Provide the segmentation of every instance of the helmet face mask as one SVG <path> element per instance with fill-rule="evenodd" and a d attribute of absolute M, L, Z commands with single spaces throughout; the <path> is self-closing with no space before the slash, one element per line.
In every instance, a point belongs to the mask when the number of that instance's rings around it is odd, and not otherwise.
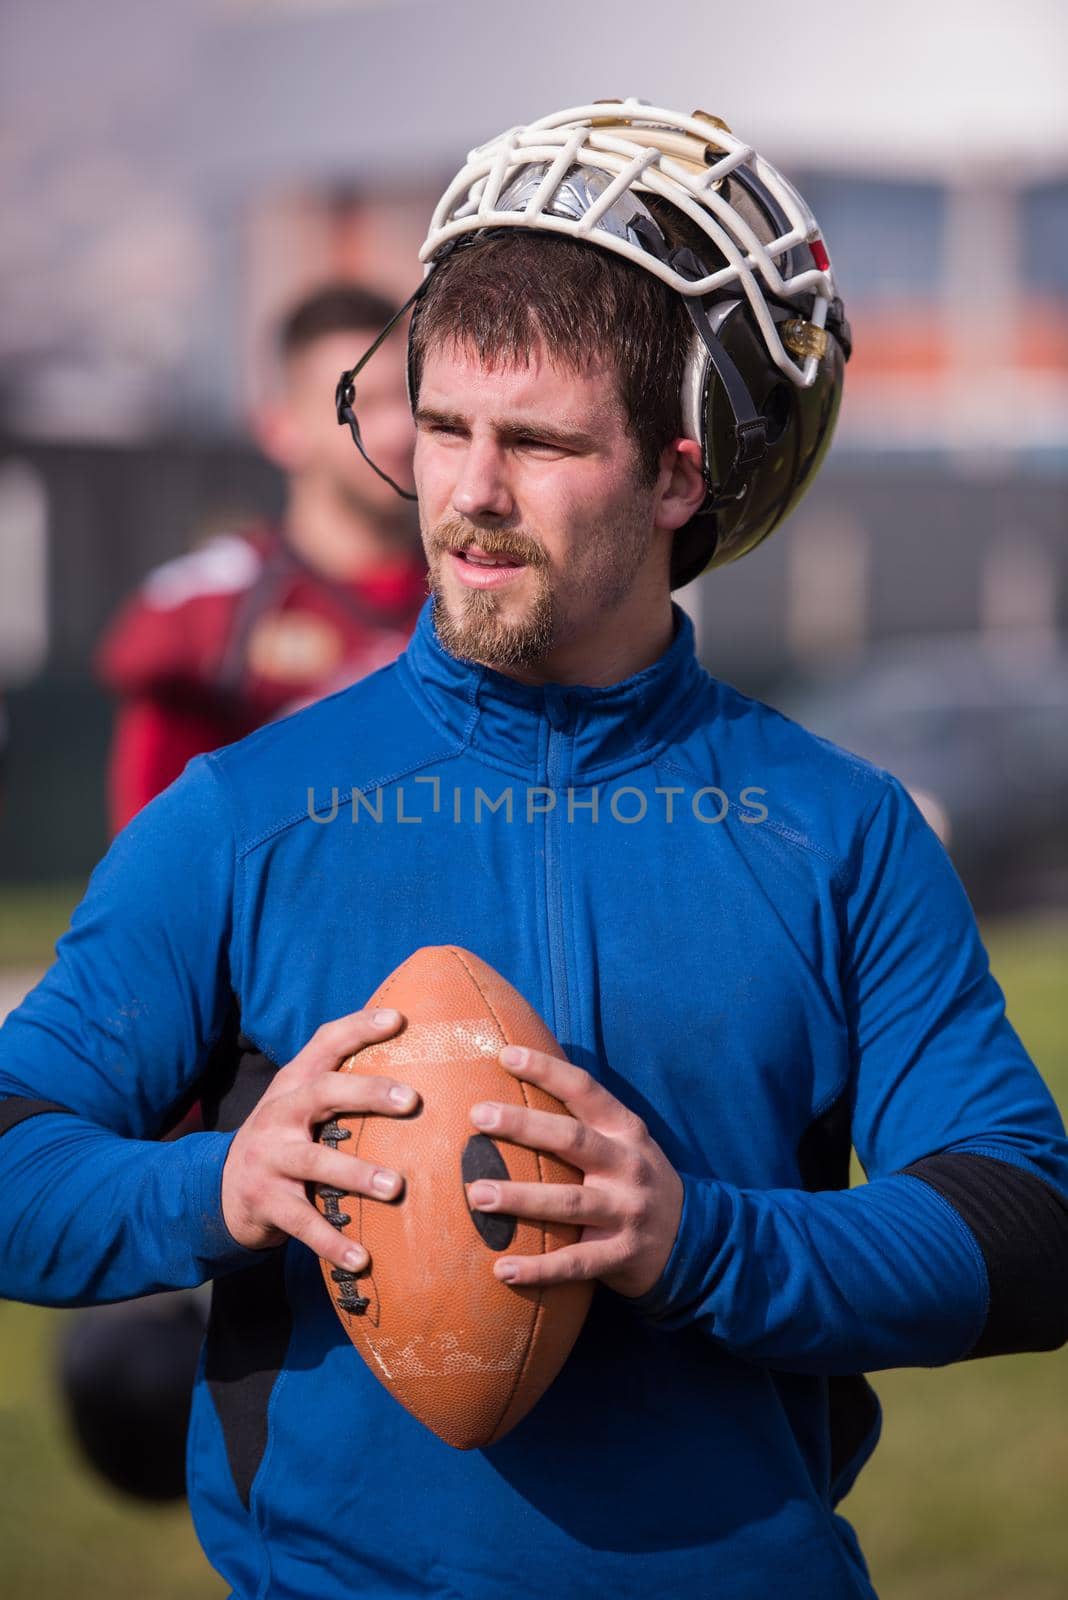
<path fill-rule="evenodd" d="M 507 228 L 566 235 L 618 255 L 658 277 L 681 297 L 694 327 L 680 397 L 683 433 L 701 444 L 707 497 L 699 513 L 674 538 L 671 587 L 747 553 L 771 533 L 804 494 L 827 450 L 837 415 L 850 336 L 828 256 L 813 215 L 787 180 L 717 120 L 699 112 L 689 118 L 630 99 L 574 108 L 513 129 L 473 151 L 438 203 L 420 254 L 425 270 L 409 332 L 409 390 L 412 400 L 411 337 L 421 296 L 436 266 L 457 249 Z M 339 397 L 339 418 L 358 432 L 350 406 L 344 415 Z"/>

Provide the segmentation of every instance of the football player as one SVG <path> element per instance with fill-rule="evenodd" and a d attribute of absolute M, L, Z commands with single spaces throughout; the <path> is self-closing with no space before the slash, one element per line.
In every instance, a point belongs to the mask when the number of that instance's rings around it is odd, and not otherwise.
<path fill-rule="evenodd" d="M 434 211 L 408 346 L 417 493 L 432 592 L 395 666 L 190 768 L 115 842 L 47 976 L 0 1032 L 0 1293 L 54 1303 L 107 1299 L 214 1278 L 213 1309 L 190 1434 L 190 1498 L 201 1541 L 236 1595 L 348 1600 L 350 1596 L 722 1596 L 726 1600 L 871 1600 L 874 1590 L 854 1531 L 837 1508 L 878 1440 L 879 1408 L 865 1373 L 1057 1346 L 1067 1338 L 1068 1140 L 1053 1101 L 1008 1021 L 968 901 L 947 855 L 899 782 L 709 675 L 672 589 L 767 538 L 809 484 L 830 439 L 851 341 L 828 250 L 812 212 L 785 178 L 718 119 L 630 101 L 582 105 L 512 129 L 473 153 Z M 381 1073 L 337 1073 L 340 1060 L 401 1028 L 402 1017 L 358 1008 L 416 947 L 452 943 L 475 951 L 542 1013 L 564 1054 L 502 1051 L 501 1064 L 564 1101 L 569 1117 L 480 1102 L 467 1113 L 502 1153 L 517 1144 L 552 1152 L 580 1170 L 581 1184 L 471 1183 L 471 1209 L 581 1225 L 579 1241 L 535 1256 L 503 1251 L 486 1267 L 524 1296 L 568 1278 L 594 1281 L 591 1313 L 558 1378 L 518 1427 L 486 1450 L 453 1451 L 398 1404 L 354 1353 L 327 1294 L 317 1255 L 372 1303 L 374 1260 L 315 1207 L 309 1185 L 367 1206 L 402 1204 L 406 1177 L 315 1140 L 329 1117 L 417 1113 L 417 1096 Z M 145 1137 L 206 1071 L 212 1079 L 210 1130 L 166 1146 Z M 462 1342 L 395 1352 L 408 1373 L 464 1361 Z M 345 369 L 337 407 L 364 450 L 359 369 Z M 479 814 L 473 800 L 511 785 L 515 804 Z M 449 1270 L 426 1237 L 428 1281 Z M 851 1142 L 869 1181 L 849 1189 Z"/>

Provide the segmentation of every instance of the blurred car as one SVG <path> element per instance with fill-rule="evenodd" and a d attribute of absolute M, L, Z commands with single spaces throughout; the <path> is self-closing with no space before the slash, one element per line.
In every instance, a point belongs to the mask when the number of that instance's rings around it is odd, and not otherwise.
<path fill-rule="evenodd" d="M 769 700 L 807 728 L 891 772 L 904 783 L 949 852 L 977 910 L 996 911 L 1068 904 L 1068 650 L 1066 643 L 962 634 L 903 638 L 876 645 L 853 670 L 841 665 L 787 681 Z"/>

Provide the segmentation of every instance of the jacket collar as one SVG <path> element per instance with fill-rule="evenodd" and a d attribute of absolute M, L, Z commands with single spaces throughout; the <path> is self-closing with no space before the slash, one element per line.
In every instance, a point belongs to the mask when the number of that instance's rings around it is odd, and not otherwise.
<path fill-rule="evenodd" d="M 696 657 L 693 621 L 672 601 L 674 636 L 664 654 L 642 671 L 609 686 L 527 685 L 492 669 L 453 655 L 441 644 L 434 625 L 432 596 L 424 604 L 400 666 L 408 689 L 436 723 L 489 764 L 557 786 L 602 778 L 647 760 L 667 743 L 678 724 L 683 705 L 707 677 Z"/>

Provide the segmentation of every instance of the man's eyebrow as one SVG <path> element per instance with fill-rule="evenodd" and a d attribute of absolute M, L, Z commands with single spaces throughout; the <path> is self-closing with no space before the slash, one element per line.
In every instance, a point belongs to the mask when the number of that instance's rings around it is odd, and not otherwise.
<path fill-rule="evenodd" d="M 506 442 L 529 437 L 570 449 L 590 449 L 596 442 L 595 436 L 581 429 L 569 429 L 552 424 L 511 419 L 494 420 L 493 427 L 499 438 Z M 460 413 L 420 405 L 415 412 L 415 422 L 419 424 L 463 428 L 469 425 L 466 417 Z"/>
<path fill-rule="evenodd" d="M 420 405 L 414 413 L 414 419 L 416 423 L 430 423 L 451 426 L 462 426 L 466 425 L 465 419 L 458 413 L 431 408 Z"/>

